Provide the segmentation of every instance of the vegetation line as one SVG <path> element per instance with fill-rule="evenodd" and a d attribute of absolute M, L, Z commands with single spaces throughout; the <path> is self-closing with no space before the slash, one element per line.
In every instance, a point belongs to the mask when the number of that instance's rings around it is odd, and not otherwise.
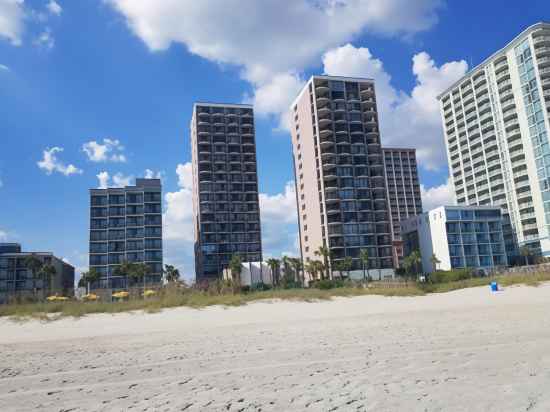
<path fill-rule="evenodd" d="M 461 279 L 438 283 L 399 282 L 394 283 L 374 282 L 365 287 L 362 283 L 347 281 L 325 281 L 317 284 L 315 288 L 276 289 L 259 291 L 236 291 L 230 285 L 200 290 L 172 285 L 165 288 L 152 298 L 139 298 L 116 302 L 86 302 L 74 301 L 0 305 L 0 317 L 9 317 L 15 320 L 33 319 L 54 320 L 65 317 L 78 317 L 95 313 L 116 313 L 139 310 L 150 312 L 157 312 L 165 308 L 182 307 L 201 308 L 213 305 L 236 306 L 256 301 L 271 299 L 302 301 L 312 301 L 327 300 L 337 297 L 348 297 L 369 295 L 392 296 L 419 296 L 431 293 L 448 292 L 454 290 L 488 285 L 495 280 L 502 286 L 521 284 L 536 286 L 541 282 L 550 281 L 550 273 L 539 273 L 523 274 L 519 273 L 490 277 Z"/>

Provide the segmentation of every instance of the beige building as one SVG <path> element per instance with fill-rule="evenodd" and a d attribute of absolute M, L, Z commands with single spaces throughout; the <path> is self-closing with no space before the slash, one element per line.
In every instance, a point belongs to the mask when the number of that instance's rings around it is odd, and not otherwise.
<path fill-rule="evenodd" d="M 388 201 L 389 205 L 393 251 L 394 267 L 399 267 L 403 258 L 403 243 L 401 237 L 401 233 L 400 222 L 422 213 L 422 206 L 420 186 L 418 178 L 416 155 L 416 149 L 406 148 L 383 148 L 384 164 Z"/>
<path fill-rule="evenodd" d="M 393 273 L 392 243 L 382 151 L 380 141 L 374 81 L 367 79 L 326 76 L 312 76 L 291 106 L 292 120 L 291 131 L 293 147 L 299 227 L 300 244 L 303 262 L 321 258 L 314 253 L 324 244 L 331 250 L 333 269 L 348 255 L 353 260 L 353 277 L 362 276 L 360 256 L 361 248 L 369 251 L 369 268 L 380 268 L 380 277 Z"/>

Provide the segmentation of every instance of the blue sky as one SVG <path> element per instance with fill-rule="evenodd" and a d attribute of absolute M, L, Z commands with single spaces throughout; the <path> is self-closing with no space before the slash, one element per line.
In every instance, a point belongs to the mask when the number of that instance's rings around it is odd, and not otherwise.
<path fill-rule="evenodd" d="M 550 20 L 548 1 L 529 1 L 529 7 L 499 2 L 418 0 L 312 1 L 182 1 L 110 0 L 100 1 L 0 0 L 0 240 L 21 242 L 26 250 L 47 250 L 67 259 L 78 268 L 87 267 L 88 189 L 100 186 L 99 174 L 110 185 L 123 184 L 147 173 L 163 177 L 165 197 L 165 262 L 177 264 L 188 277 L 192 277 L 189 122 L 194 101 L 249 102 L 255 103 L 258 160 L 265 254 L 295 253 L 296 230 L 292 176 L 290 140 L 284 113 L 306 78 L 315 73 L 374 77 L 377 83 L 383 144 L 417 147 L 426 206 L 451 201 L 446 161 L 435 95 L 462 75 L 470 65 L 476 65 L 532 23 Z M 53 155 L 44 159 L 44 150 Z"/>

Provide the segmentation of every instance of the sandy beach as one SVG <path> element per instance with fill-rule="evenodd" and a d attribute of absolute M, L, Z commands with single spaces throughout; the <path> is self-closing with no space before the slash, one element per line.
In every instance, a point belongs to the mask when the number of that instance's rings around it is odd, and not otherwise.
<path fill-rule="evenodd" d="M 325 302 L 261 302 L 234 308 L 211 307 L 203 310 L 179 308 L 152 314 L 137 313 L 89 316 L 81 319 L 65 319 L 48 323 L 33 321 L 18 323 L 5 319 L 0 320 L 0 411 L 269 411 L 306 410 L 317 411 L 549 411 L 550 404 L 550 283 L 536 288 L 519 285 L 494 294 L 484 287 L 422 297 L 393 298 L 372 296 L 337 299 Z"/>

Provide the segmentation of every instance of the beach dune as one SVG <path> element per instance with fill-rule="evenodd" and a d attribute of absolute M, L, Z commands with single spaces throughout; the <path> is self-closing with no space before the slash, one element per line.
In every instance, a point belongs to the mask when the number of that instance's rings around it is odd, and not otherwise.
<path fill-rule="evenodd" d="M 550 283 L 536 287 L 516 286 L 494 294 L 486 287 L 420 297 L 392 297 L 366 296 L 319 302 L 258 302 L 234 308 L 211 307 L 204 309 L 176 308 L 152 314 L 138 313 L 87 316 L 81 319 L 67 318 L 52 322 L 0 320 L 0 411 L 257 411 L 536 411 L 550 411 Z"/>

